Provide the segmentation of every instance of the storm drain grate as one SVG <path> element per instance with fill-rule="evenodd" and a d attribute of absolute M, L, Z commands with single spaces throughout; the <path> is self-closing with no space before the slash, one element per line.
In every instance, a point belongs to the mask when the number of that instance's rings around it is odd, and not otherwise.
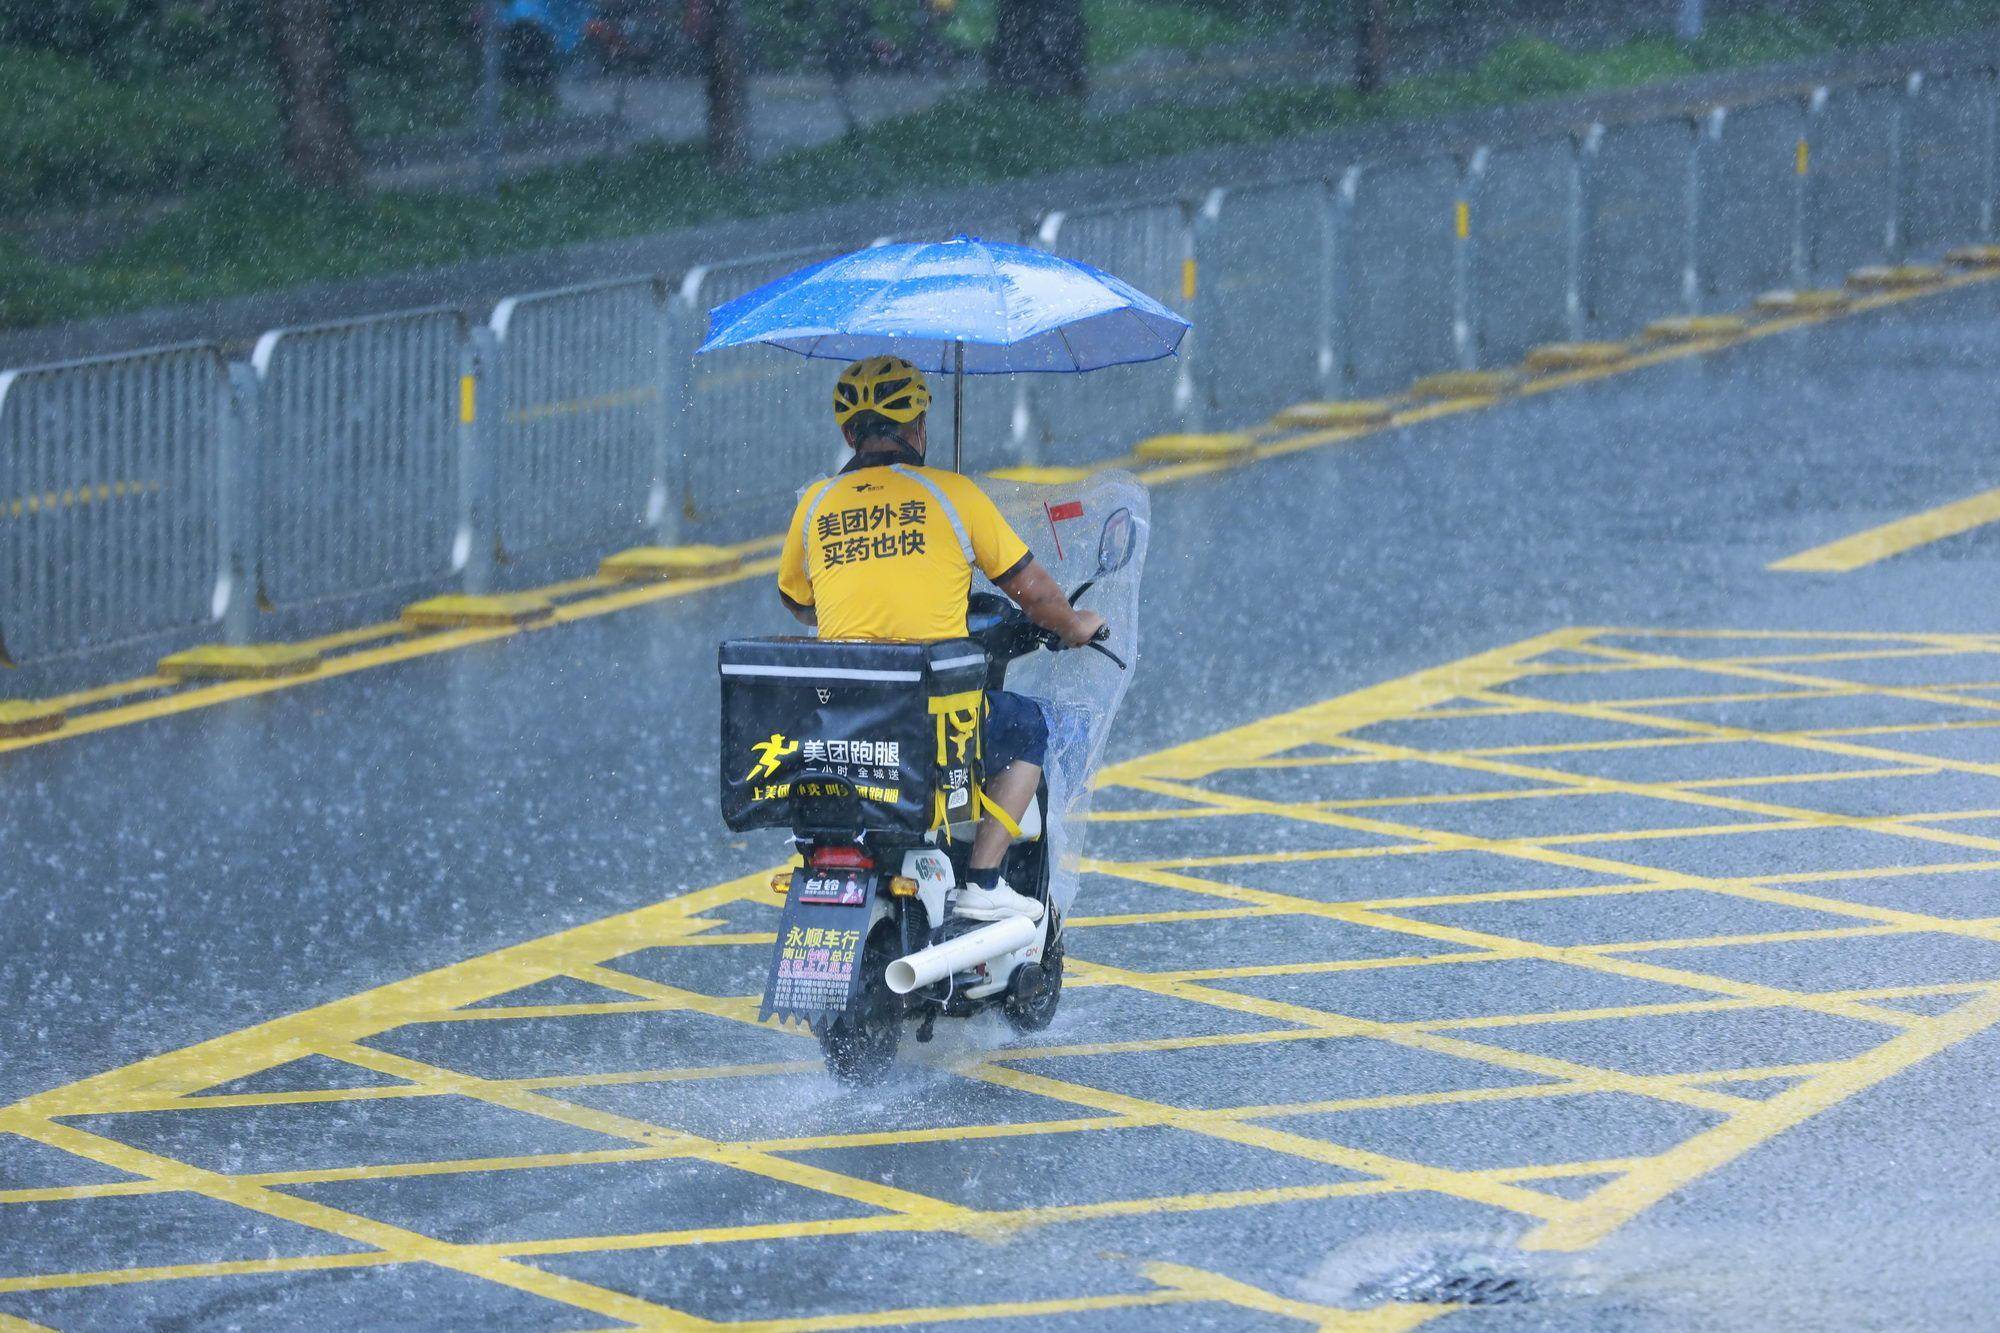
<path fill-rule="evenodd" d="M 1356 1302 L 1366 1307 L 1394 1303 L 1454 1304 L 1482 1306 L 1531 1302 L 1543 1298 L 1535 1281 L 1525 1274 L 1504 1272 L 1476 1262 L 1464 1265 L 1407 1272 L 1390 1279 L 1363 1282 L 1355 1289 Z"/>
<path fill-rule="evenodd" d="M 1300 1289 L 1312 1299 L 1353 1309 L 1368 1309 L 1395 1304 L 1477 1306 L 1496 1306 L 1556 1300 L 1589 1293 L 1598 1284 L 1569 1256 L 1524 1252 L 1507 1243 L 1478 1238 L 1401 1235 L 1366 1237 L 1330 1254 Z"/>

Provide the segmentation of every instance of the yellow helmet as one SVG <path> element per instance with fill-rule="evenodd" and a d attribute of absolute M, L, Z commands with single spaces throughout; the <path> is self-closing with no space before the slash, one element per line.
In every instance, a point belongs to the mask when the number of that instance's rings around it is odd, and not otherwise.
<path fill-rule="evenodd" d="M 928 410 L 931 394 L 923 376 L 914 365 L 899 357 L 879 356 L 856 361 L 843 371 L 834 387 L 833 400 L 836 423 L 843 426 L 860 411 L 871 411 L 899 424 L 911 423 Z"/>

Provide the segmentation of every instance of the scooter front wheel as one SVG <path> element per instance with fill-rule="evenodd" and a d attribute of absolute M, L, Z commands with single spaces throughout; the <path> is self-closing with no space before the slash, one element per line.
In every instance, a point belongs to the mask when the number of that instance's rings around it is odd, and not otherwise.
<path fill-rule="evenodd" d="M 866 1087 L 882 1082 L 893 1066 L 898 1047 L 903 1017 L 903 999 L 888 988 L 885 972 L 897 955 L 894 932 L 885 921 L 871 935 L 860 962 L 864 973 L 855 1005 L 817 1030 L 826 1067 L 838 1082 L 851 1087 Z"/>

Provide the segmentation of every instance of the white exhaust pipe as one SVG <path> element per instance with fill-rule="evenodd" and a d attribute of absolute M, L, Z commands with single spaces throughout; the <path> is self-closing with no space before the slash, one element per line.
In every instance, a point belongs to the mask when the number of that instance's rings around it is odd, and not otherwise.
<path fill-rule="evenodd" d="M 888 985 L 896 994 L 906 994 L 956 973 L 1032 945 L 1042 938 L 1043 924 L 1020 916 L 1009 916 L 889 963 L 885 976 Z"/>

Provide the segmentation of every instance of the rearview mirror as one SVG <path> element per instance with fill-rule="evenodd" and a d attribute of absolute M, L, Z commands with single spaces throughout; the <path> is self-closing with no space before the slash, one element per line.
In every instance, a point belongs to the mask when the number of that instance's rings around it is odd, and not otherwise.
<path fill-rule="evenodd" d="M 1136 542 L 1136 523 L 1130 509 L 1120 507 L 1107 518 L 1101 531 L 1096 572 L 1093 578 L 1099 578 L 1124 568 L 1133 555 Z"/>

